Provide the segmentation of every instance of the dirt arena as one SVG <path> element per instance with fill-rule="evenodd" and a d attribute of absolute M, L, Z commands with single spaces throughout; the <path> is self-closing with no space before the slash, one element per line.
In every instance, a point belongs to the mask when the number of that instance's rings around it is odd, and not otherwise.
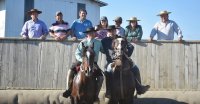
<path fill-rule="evenodd" d="M 69 99 L 63 98 L 62 95 L 63 90 L 0 90 L 0 104 L 70 104 Z M 200 104 L 200 91 L 149 91 L 143 95 L 137 97 L 139 98 L 135 99 L 135 104 Z M 101 104 L 105 104 L 104 99 L 104 91 L 101 91 L 100 95 L 99 96 L 101 100 Z"/>

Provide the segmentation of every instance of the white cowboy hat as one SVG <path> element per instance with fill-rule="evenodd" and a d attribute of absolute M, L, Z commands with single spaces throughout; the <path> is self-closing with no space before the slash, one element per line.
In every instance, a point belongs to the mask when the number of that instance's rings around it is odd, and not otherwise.
<path fill-rule="evenodd" d="M 128 20 L 126 21 L 141 21 L 136 18 L 136 17 L 132 17 Z"/>
<path fill-rule="evenodd" d="M 160 11 L 160 13 L 156 15 L 159 16 L 160 16 L 164 14 L 170 14 L 172 12 L 169 12 L 165 10 L 164 11 Z"/>

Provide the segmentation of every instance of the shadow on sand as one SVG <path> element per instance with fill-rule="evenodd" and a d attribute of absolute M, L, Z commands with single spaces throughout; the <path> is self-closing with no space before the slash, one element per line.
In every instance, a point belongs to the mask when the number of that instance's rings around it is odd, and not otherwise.
<path fill-rule="evenodd" d="M 135 98 L 134 104 L 187 104 L 189 103 L 181 102 L 177 101 L 173 99 L 163 98 L 137 98 L 136 100 Z"/>

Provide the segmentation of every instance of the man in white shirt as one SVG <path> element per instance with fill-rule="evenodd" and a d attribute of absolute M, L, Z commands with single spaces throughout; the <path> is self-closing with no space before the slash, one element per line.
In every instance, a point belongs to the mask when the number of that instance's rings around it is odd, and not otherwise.
<path fill-rule="evenodd" d="M 153 28 L 150 35 L 150 41 L 153 41 L 153 37 L 157 34 L 157 40 L 174 40 L 174 33 L 175 31 L 178 36 L 178 40 L 181 41 L 182 41 L 183 35 L 182 37 L 182 32 L 179 27 L 176 23 L 177 22 L 175 22 L 171 20 L 169 20 L 169 16 L 168 15 L 172 12 L 169 12 L 165 10 L 166 11 L 162 11 L 156 16 L 160 16 L 161 20 L 162 21 L 157 22 Z"/>

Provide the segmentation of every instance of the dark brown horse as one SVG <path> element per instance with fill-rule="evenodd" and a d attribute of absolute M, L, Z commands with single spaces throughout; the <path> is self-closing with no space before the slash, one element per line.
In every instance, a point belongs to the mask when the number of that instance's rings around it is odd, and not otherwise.
<path fill-rule="evenodd" d="M 94 44 L 88 47 L 89 46 L 85 46 L 82 42 L 82 50 L 83 48 L 82 55 L 82 59 L 83 59 L 82 63 L 80 67 L 80 70 L 75 77 L 73 81 L 73 84 L 71 98 L 71 103 L 74 104 L 93 104 L 93 103 L 95 99 L 96 83 L 96 79 L 94 75 L 93 76 L 94 70 L 94 61 L 95 53 L 93 49 L 94 48 Z"/>
<path fill-rule="evenodd" d="M 132 68 L 134 63 L 132 61 L 127 55 L 127 43 L 128 43 L 126 39 L 124 38 L 118 38 L 114 40 L 112 44 L 114 58 L 113 59 L 113 63 L 110 64 L 111 67 L 113 71 L 112 78 L 111 94 L 111 98 L 109 102 L 109 104 L 133 104 L 133 96 L 135 89 L 135 83 L 134 76 L 130 69 Z"/>

